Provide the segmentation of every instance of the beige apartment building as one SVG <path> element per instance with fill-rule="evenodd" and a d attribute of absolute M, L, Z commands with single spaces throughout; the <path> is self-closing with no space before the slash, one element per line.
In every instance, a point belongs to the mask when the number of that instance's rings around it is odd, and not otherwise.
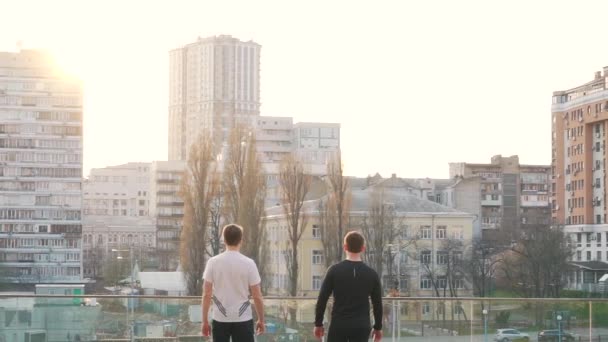
<path fill-rule="evenodd" d="M 435 278 L 440 287 L 447 288 L 445 272 L 448 260 L 463 260 L 470 249 L 473 231 L 474 216 L 416 196 L 385 190 L 385 204 L 394 207 L 394 228 L 395 238 L 390 245 L 380 252 L 386 260 L 382 276 L 385 293 L 396 285 L 397 274 L 400 274 L 401 294 L 405 296 L 434 297 L 437 293 L 430 278 Z M 326 269 L 325 265 L 318 207 L 320 199 L 306 202 L 304 211 L 307 218 L 306 227 L 299 245 L 300 275 L 298 281 L 298 296 L 317 297 Z M 289 279 L 284 255 L 288 249 L 288 234 L 286 218 L 280 206 L 267 209 L 266 226 L 270 249 L 268 267 L 266 276 L 270 277 L 268 293 L 275 295 L 286 295 L 289 287 Z M 363 190 L 353 190 L 352 195 L 351 218 L 346 230 L 362 230 L 363 219 L 369 216 L 373 187 Z M 452 274 L 453 284 L 459 296 L 470 296 L 473 292 L 463 275 Z M 419 311 L 409 310 L 409 314 L 413 317 L 432 319 L 434 307 L 430 304 L 420 306 Z M 448 241 L 453 242 L 462 247 L 447 249 Z M 305 317 L 313 313 L 301 312 Z M 439 289 L 440 297 L 444 294 L 443 289 Z M 369 246 L 367 254 L 374 253 Z"/>

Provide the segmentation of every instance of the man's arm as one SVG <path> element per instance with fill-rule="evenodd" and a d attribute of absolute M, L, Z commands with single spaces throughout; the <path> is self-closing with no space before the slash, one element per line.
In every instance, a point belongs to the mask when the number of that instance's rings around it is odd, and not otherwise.
<path fill-rule="evenodd" d="M 315 311 L 315 327 L 323 327 L 323 322 L 324 315 L 326 308 L 327 302 L 330 296 L 333 292 L 333 283 L 331 267 L 327 272 L 322 284 L 317 301 Z"/>
<path fill-rule="evenodd" d="M 264 308 L 263 297 L 260 284 L 250 286 L 251 294 L 254 302 L 254 306 L 257 316 L 258 321 L 256 325 L 257 325 L 256 329 L 258 334 L 264 333 L 265 327 L 265 323 Z"/>
<path fill-rule="evenodd" d="M 211 282 L 205 280 L 203 285 L 202 308 L 202 314 L 203 332 L 203 336 L 209 336 L 210 332 L 208 317 L 209 310 L 211 305 L 213 286 Z"/>
<path fill-rule="evenodd" d="M 382 320 L 383 314 L 381 285 L 380 280 L 376 273 L 374 280 L 374 285 L 372 289 L 371 298 L 373 307 L 374 317 L 374 324 L 373 329 L 379 331 L 377 330 L 382 330 Z"/>

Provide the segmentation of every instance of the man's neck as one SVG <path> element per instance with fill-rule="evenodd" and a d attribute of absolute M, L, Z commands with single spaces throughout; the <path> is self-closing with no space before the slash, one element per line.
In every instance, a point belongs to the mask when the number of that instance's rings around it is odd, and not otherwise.
<path fill-rule="evenodd" d="M 353 261 L 362 261 L 360 253 L 352 253 L 346 252 L 346 260 Z"/>
<path fill-rule="evenodd" d="M 227 245 L 226 247 L 226 251 L 230 251 L 239 252 L 240 250 L 240 246 L 231 246 Z"/>

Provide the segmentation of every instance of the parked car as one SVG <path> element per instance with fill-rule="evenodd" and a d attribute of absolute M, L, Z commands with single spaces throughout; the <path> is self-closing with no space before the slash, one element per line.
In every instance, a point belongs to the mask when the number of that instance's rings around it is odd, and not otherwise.
<path fill-rule="evenodd" d="M 525 333 L 520 332 L 519 330 L 513 329 L 498 329 L 494 337 L 494 341 L 502 342 L 523 341 L 529 341 L 529 335 Z"/>
<path fill-rule="evenodd" d="M 538 337 L 538 341 L 559 341 L 560 332 L 556 329 L 552 329 L 554 330 L 544 330 L 539 332 Z M 569 332 L 561 330 L 561 340 L 570 342 L 571 341 L 575 341 L 576 339 L 575 335 Z"/>

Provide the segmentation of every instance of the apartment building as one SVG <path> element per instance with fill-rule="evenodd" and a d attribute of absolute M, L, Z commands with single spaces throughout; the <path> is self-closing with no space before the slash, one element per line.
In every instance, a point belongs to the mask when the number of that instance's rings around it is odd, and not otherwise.
<path fill-rule="evenodd" d="M 18 52 L 0 52 L 0 266 L 4 273 L 4 281 L 23 283 L 73 283 L 82 281 L 81 235 L 82 169 L 82 86 L 80 81 L 67 77 L 56 65 L 49 53 L 33 50 L 22 50 Z"/>
<path fill-rule="evenodd" d="M 128 163 L 122 165 L 110 166 L 103 168 L 95 168 L 91 169 L 89 177 L 83 181 L 83 215 L 106 216 L 148 216 L 149 212 L 150 163 Z"/>
<path fill-rule="evenodd" d="M 391 206 L 395 214 L 393 218 L 396 238 L 392 243 L 395 250 L 400 248 L 400 258 L 392 256 L 397 261 L 391 263 L 387 254 L 387 261 L 382 276 L 386 291 L 395 284 L 396 275 L 400 274 L 401 292 L 409 296 L 434 296 L 435 292 L 430 280 L 432 275 L 441 279 L 444 286 L 447 259 L 452 258 L 462 260 L 472 239 L 474 216 L 424 199 L 386 189 L 385 196 L 385 204 Z M 306 201 L 304 210 L 307 219 L 306 226 L 299 246 L 300 276 L 298 280 L 298 295 L 313 297 L 317 295 L 326 270 L 324 261 L 318 205 L 322 199 Z M 281 207 L 267 208 L 266 224 L 269 243 L 270 260 L 267 267 L 270 279 L 269 293 L 285 296 L 289 283 L 289 279 L 284 255 L 288 250 L 288 235 L 286 218 Z M 365 190 L 352 190 L 351 218 L 348 229 L 362 231 L 365 219 L 369 219 L 373 188 Z M 455 282 L 459 296 L 472 295 L 472 289 L 462 276 Z M 463 248 L 446 250 L 449 241 L 458 241 Z M 371 248 L 368 243 L 367 256 L 379 253 Z M 381 255 L 390 252 L 388 245 Z"/>
<path fill-rule="evenodd" d="M 563 226 L 565 231 L 569 236 L 575 249 L 573 261 L 578 262 L 608 261 L 608 228 L 606 210 L 606 127 L 608 120 L 608 67 L 604 67 L 603 71 L 597 71 L 591 81 L 568 90 L 554 92 L 551 109 L 552 113 L 552 171 L 551 186 L 552 216 L 555 223 Z"/>
<path fill-rule="evenodd" d="M 104 264 L 112 258 L 125 257 L 130 252 L 139 265 L 151 266 L 157 264 L 156 253 L 156 226 L 152 217 L 120 216 L 99 216 L 85 215 L 83 219 L 83 277 L 92 278 L 102 277 Z M 114 248 L 123 252 L 112 252 Z"/>
<path fill-rule="evenodd" d="M 551 216 L 549 193 L 551 166 L 542 165 L 520 165 L 518 156 L 504 157 L 497 155 L 491 158 L 490 164 L 454 163 L 449 164 L 451 179 L 469 179 L 473 177 L 480 177 L 481 183 L 481 223 L 482 233 L 484 237 L 494 236 L 498 233 L 505 233 L 515 238 L 519 229 L 525 229 L 526 225 L 543 224 L 549 224 Z"/>
<path fill-rule="evenodd" d="M 151 163 L 150 172 L 150 215 L 154 220 L 156 228 L 156 243 L 159 268 L 162 271 L 175 271 L 179 263 L 179 253 L 181 229 L 183 225 L 184 205 L 183 199 L 179 195 L 181 188 L 181 184 L 186 168 L 186 163 L 182 161 L 156 161 Z"/>
<path fill-rule="evenodd" d="M 206 128 L 213 137 L 218 147 L 228 139 L 230 129 L 236 123 L 249 123 L 254 116 L 259 116 L 260 104 L 260 45 L 252 41 L 244 42 L 227 35 L 214 36 L 216 37 L 198 38 L 195 42 L 169 52 L 169 160 L 187 160 L 188 150 Z"/>

